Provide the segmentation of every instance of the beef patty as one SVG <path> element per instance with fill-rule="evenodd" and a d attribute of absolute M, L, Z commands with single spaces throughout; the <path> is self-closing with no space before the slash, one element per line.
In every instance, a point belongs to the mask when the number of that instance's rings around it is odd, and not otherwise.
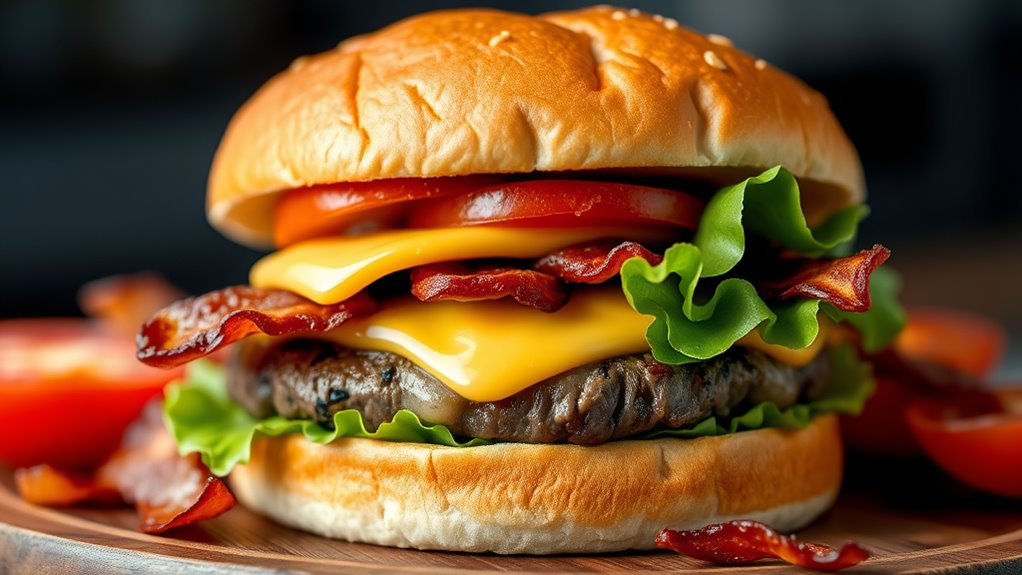
<path fill-rule="evenodd" d="M 392 418 L 399 409 L 412 410 L 427 424 L 444 424 L 454 435 L 516 442 L 596 444 L 664 427 L 676 428 L 692 424 L 712 415 L 727 416 L 735 409 L 770 400 L 782 408 L 818 394 L 829 378 L 829 364 L 825 353 L 805 367 L 795 368 L 775 361 L 759 351 L 739 346 L 711 360 L 679 366 L 664 365 L 648 354 L 619 357 L 581 366 L 532 386 L 508 398 L 493 402 L 474 402 L 457 395 L 435 377 L 403 357 L 388 352 L 352 350 L 327 342 L 312 340 L 293 340 L 270 346 L 249 341 L 237 344 L 227 375 L 230 397 L 259 419 L 277 413 L 287 418 L 311 419 L 331 428 L 334 412 L 357 408 L 370 431 Z"/>

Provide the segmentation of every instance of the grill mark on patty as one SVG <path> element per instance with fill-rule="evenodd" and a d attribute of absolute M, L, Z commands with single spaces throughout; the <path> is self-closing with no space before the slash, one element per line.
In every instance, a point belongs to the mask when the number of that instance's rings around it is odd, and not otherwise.
<path fill-rule="evenodd" d="M 295 419 L 312 419 L 332 429 L 334 412 L 351 408 L 361 411 L 367 429 L 374 430 L 401 409 L 410 409 L 428 424 L 443 424 L 458 436 L 531 443 L 566 442 L 589 445 L 640 434 L 658 428 L 676 428 L 692 424 L 712 415 L 725 418 L 735 409 L 770 400 L 782 408 L 818 394 L 825 384 L 830 370 L 825 354 L 801 369 L 779 363 L 755 350 L 739 347 L 708 361 L 678 366 L 663 365 L 647 353 L 599 361 L 570 370 L 497 402 L 472 402 L 457 395 L 436 378 L 407 359 L 388 352 L 351 350 L 330 342 L 297 339 L 275 344 L 239 342 L 228 366 L 228 387 L 231 397 L 253 415 L 261 418 L 276 414 Z"/>

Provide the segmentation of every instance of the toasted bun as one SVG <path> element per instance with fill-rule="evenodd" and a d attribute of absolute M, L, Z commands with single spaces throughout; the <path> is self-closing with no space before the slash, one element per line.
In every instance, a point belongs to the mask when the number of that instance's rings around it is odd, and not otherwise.
<path fill-rule="evenodd" d="M 809 198 L 809 210 L 824 213 L 864 198 L 864 182 L 857 154 L 822 96 L 790 75 L 731 47 L 726 38 L 704 36 L 679 26 L 672 20 L 604 6 L 577 11 L 532 16 L 489 10 L 440 11 L 410 18 L 371 34 L 350 39 L 332 51 L 300 59 L 261 88 L 233 118 L 217 152 L 211 172 L 207 205 L 210 222 L 227 235 L 254 246 L 270 244 L 273 204 L 279 191 L 308 185 L 389 178 L 624 168 L 677 170 L 679 175 L 723 182 L 780 164 L 799 177 Z"/>
<path fill-rule="evenodd" d="M 831 505 L 837 494 L 842 473 L 842 451 L 836 417 L 825 415 L 801 431 L 761 430 L 707 438 L 618 441 L 598 446 L 502 444 L 468 449 L 348 438 L 325 446 L 314 444 L 297 435 L 261 439 L 254 445 L 251 462 L 236 469 L 230 478 L 233 491 L 244 505 L 283 523 L 329 537 L 393 546 L 457 551 L 536 554 L 604 552 L 652 547 L 656 533 L 663 527 L 691 528 L 735 518 L 756 518 L 784 531 L 806 525 Z"/>

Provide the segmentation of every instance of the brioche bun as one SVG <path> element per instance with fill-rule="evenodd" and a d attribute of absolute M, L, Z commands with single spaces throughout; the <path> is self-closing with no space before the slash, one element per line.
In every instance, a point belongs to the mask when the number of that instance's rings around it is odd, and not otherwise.
<path fill-rule="evenodd" d="M 261 88 L 234 116 L 216 154 L 210 176 L 207 210 L 211 223 L 226 235 L 249 245 L 270 245 L 274 201 L 280 191 L 311 185 L 391 178 L 608 169 L 655 170 L 727 184 L 780 163 L 800 179 L 811 220 L 864 197 L 864 181 L 857 154 L 822 96 L 793 77 L 734 48 L 723 37 L 708 37 L 678 26 L 673 20 L 603 6 L 535 16 L 488 10 L 462 10 L 427 13 L 341 43 L 335 50 L 300 59 Z"/>
<path fill-rule="evenodd" d="M 768 429 L 687 440 L 670 439 L 617 441 L 599 446 L 504 444 L 467 448 L 346 438 L 327 445 L 313 444 L 299 435 L 260 438 L 254 446 L 250 463 L 236 468 L 231 477 L 231 488 L 243 505 L 287 525 L 330 537 L 390 546 L 458 551 L 539 554 L 604 552 L 650 548 L 661 527 L 694 528 L 734 518 L 758 518 L 783 531 L 801 528 L 831 506 L 837 494 L 842 474 L 842 449 L 836 417 L 828 414 L 799 431 Z"/>

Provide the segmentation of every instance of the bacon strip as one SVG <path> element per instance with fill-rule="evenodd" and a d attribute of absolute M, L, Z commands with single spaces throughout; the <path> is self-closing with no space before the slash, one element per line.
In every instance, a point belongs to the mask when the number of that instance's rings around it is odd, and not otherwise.
<path fill-rule="evenodd" d="M 163 425 L 160 401 L 154 401 L 147 405 L 141 417 L 127 429 L 121 447 L 91 476 L 68 474 L 45 465 L 19 470 L 15 473 L 17 487 L 24 500 L 43 505 L 62 506 L 85 502 L 104 503 L 123 501 L 134 505 L 140 517 L 140 531 L 156 534 L 178 527 L 213 518 L 232 508 L 236 500 L 222 480 L 212 475 L 195 454 L 185 457 L 179 456 L 173 440 Z"/>
<path fill-rule="evenodd" d="M 783 299 L 798 296 L 825 301 L 844 311 L 855 312 L 863 312 L 870 309 L 869 279 L 873 271 L 890 257 L 890 250 L 878 244 L 869 249 L 844 258 L 834 259 L 807 260 L 795 274 L 782 280 L 757 282 L 757 287 L 762 295 Z"/>
<path fill-rule="evenodd" d="M 747 563 L 768 558 L 777 558 L 800 567 L 825 571 L 836 571 L 857 565 L 869 557 L 869 551 L 854 542 L 845 543 L 839 550 L 825 545 L 801 542 L 794 537 L 781 534 L 760 522 L 747 520 L 736 520 L 730 522 L 711 525 L 692 531 L 661 530 L 655 541 L 656 546 L 701 560 L 721 564 Z"/>
<path fill-rule="evenodd" d="M 567 282 L 594 284 L 603 283 L 618 275 L 624 262 L 633 257 L 640 257 L 652 265 L 658 265 L 664 257 L 652 252 L 636 242 L 627 241 L 623 242 L 602 241 L 562 249 L 544 257 L 535 263 L 534 269 L 555 276 Z"/>
<path fill-rule="evenodd" d="M 145 323 L 136 338 L 138 359 L 149 365 L 160 367 L 174 367 L 207 355 L 229 344 L 259 332 L 273 336 L 304 332 L 322 332 L 334 329 L 352 317 L 370 313 L 375 310 L 375 303 L 363 292 L 343 302 L 327 305 L 321 305 L 288 291 L 263 289 L 246 286 L 234 286 L 211 292 L 201 296 L 180 300 L 164 308 Z"/>
<path fill-rule="evenodd" d="M 567 296 L 562 282 L 552 275 L 536 271 L 510 268 L 494 268 L 471 271 L 464 265 L 450 263 L 418 267 L 411 271 L 412 292 L 415 297 L 424 302 L 441 301 L 471 301 L 499 299 L 510 295 L 517 303 L 547 312 L 554 312 L 565 304 Z"/>

